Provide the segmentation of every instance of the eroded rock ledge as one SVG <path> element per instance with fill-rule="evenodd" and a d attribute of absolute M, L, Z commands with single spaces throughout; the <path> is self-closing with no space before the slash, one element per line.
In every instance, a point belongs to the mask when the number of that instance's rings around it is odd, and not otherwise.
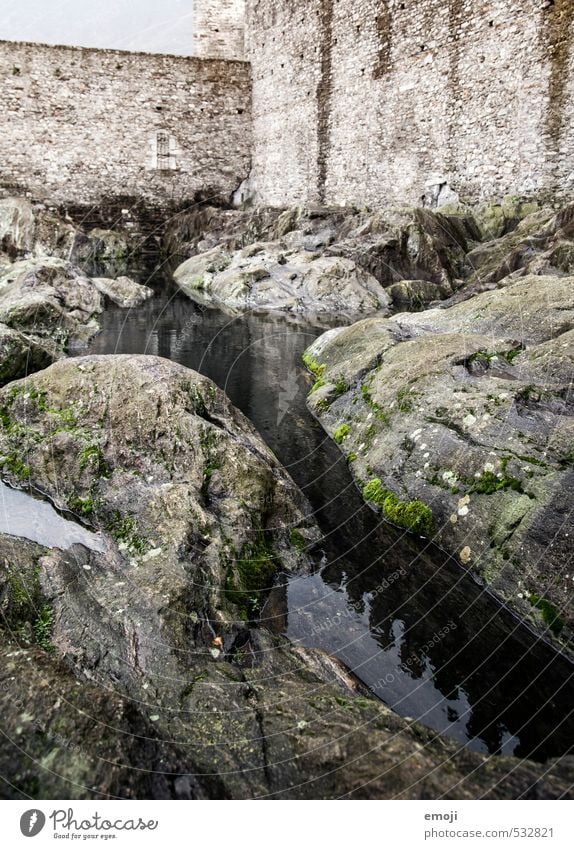
<path fill-rule="evenodd" d="M 102 531 L 107 544 L 103 553 L 76 546 L 66 552 L 0 536 L 1 694 L 3 726 L 9 740 L 0 749 L 0 770 L 10 783 L 6 795 L 46 798 L 341 798 L 564 798 L 571 795 L 574 763 L 568 758 L 543 766 L 510 758 L 485 758 L 404 719 L 363 693 L 341 665 L 319 652 L 296 648 L 256 626 L 258 610 L 276 571 L 305 572 L 314 567 L 312 557 L 302 551 L 301 538 L 311 552 L 318 533 L 304 498 L 246 420 L 210 381 L 178 365 L 153 357 L 90 357 L 60 362 L 26 380 L 0 389 L 1 430 L 0 443 L 4 478 L 40 490 Z"/>
<path fill-rule="evenodd" d="M 574 278 L 565 276 L 528 276 L 508 281 L 502 289 L 484 293 L 450 308 L 396 315 L 393 319 L 371 318 L 350 327 L 327 332 L 308 349 L 306 360 L 316 379 L 308 405 L 348 457 L 354 475 L 366 499 L 390 521 L 435 540 L 491 586 L 511 606 L 572 649 L 574 582 L 568 563 L 574 529 L 571 507 L 574 493 L 574 402 L 572 391 L 574 352 Z"/>

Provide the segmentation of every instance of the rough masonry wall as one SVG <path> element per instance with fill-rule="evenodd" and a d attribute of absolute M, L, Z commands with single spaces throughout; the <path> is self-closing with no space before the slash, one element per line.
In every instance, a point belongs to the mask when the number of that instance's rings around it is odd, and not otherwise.
<path fill-rule="evenodd" d="M 427 182 L 447 182 L 464 197 L 471 199 L 527 192 L 570 194 L 574 187 L 574 3 L 570 0 L 290 0 L 248 0 L 248 55 L 253 65 L 254 152 L 252 182 L 260 200 L 277 205 L 309 201 L 377 205 L 420 202 Z"/>
<path fill-rule="evenodd" d="M 94 203 L 105 197 L 137 197 L 158 205 L 193 199 L 198 192 L 229 197 L 249 172 L 251 141 L 251 86 L 249 65 L 245 63 L 87 49 L 0 42 L 0 77 L 3 114 L 0 142 L 0 186 L 6 192 L 28 190 L 33 196 L 57 202 Z"/>
<path fill-rule="evenodd" d="M 193 43 L 192 56 L 204 58 L 218 58 L 243 60 L 245 53 L 244 37 L 245 25 L 245 0 L 191 0 L 193 9 Z"/>

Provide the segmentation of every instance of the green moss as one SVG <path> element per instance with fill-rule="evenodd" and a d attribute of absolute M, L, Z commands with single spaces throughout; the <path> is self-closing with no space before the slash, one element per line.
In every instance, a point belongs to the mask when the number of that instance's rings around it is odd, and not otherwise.
<path fill-rule="evenodd" d="M 80 464 L 81 471 L 89 467 L 98 477 L 109 477 L 110 471 L 104 457 L 103 451 L 98 445 L 90 444 L 83 449 L 79 454 Z"/>
<path fill-rule="evenodd" d="M 226 578 L 225 586 L 227 598 L 238 607 L 242 620 L 254 620 L 258 618 L 266 594 L 272 584 L 277 568 L 276 558 L 262 536 L 255 542 L 244 547 L 241 557 L 234 566 L 229 568 Z"/>
<path fill-rule="evenodd" d="M 363 497 L 368 501 L 379 507 L 387 519 L 397 525 L 415 533 L 431 536 L 433 528 L 433 517 L 432 510 L 422 502 L 418 500 L 407 502 L 402 501 L 392 492 L 384 487 L 379 479 L 375 478 L 368 482 L 363 489 Z"/>
<path fill-rule="evenodd" d="M 293 528 L 290 533 L 290 541 L 291 545 L 299 551 L 303 551 L 307 546 L 307 542 L 299 530 L 295 528 Z"/>
<path fill-rule="evenodd" d="M 523 348 L 516 348 L 511 350 L 503 352 L 499 352 L 498 356 L 504 359 L 509 363 L 512 364 L 515 359 L 523 352 Z"/>
<path fill-rule="evenodd" d="M 49 413 L 58 417 L 64 426 L 62 429 L 67 430 L 73 429 L 77 427 L 77 412 L 71 407 L 60 409 L 45 407 L 43 409 Z"/>
<path fill-rule="evenodd" d="M 406 388 L 399 391 L 397 395 L 397 405 L 400 412 L 404 413 L 408 413 L 412 412 L 413 408 L 413 395 L 410 388 Z"/>
<path fill-rule="evenodd" d="M 309 353 L 305 352 L 303 355 L 303 362 L 309 371 L 313 373 L 317 379 L 322 378 L 326 370 L 326 364 L 320 364 L 313 359 Z"/>
<path fill-rule="evenodd" d="M 78 496 L 72 496 L 68 498 L 68 506 L 71 511 L 84 517 L 90 517 L 94 512 L 94 500 L 90 497 L 82 498 Z"/>
<path fill-rule="evenodd" d="M 107 529 L 118 543 L 125 543 L 131 551 L 139 554 L 143 554 L 149 550 L 150 546 L 148 542 L 139 532 L 136 520 L 133 516 L 123 516 L 119 512 L 115 512 L 107 526 Z"/>
<path fill-rule="evenodd" d="M 564 621 L 560 616 L 554 605 L 546 599 L 535 594 L 531 594 L 528 598 L 531 605 L 540 611 L 544 621 L 552 632 L 557 636 L 560 634 L 564 627 Z"/>
<path fill-rule="evenodd" d="M 3 458 L 3 464 L 14 477 L 24 481 L 29 480 L 31 474 L 31 470 L 30 466 L 22 462 L 18 456 L 15 453 Z"/>
<path fill-rule="evenodd" d="M 327 412 L 330 408 L 330 401 L 326 398 L 322 398 L 315 404 L 315 408 L 316 412 Z"/>
<path fill-rule="evenodd" d="M 45 604 L 39 610 L 37 619 L 35 621 L 32 628 L 34 641 L 38 646 L 48 652 L 53 652 L 54 648 L 51 639 L 53 629 L 54 613 L 50 605 Z"/>
<path fill-rule="evenodd" d="M 334 393 L 335 397 L 339 397 L 346 393 L 351 388 L 348 382 L 345 378 L 341 376 L 336 381 L 334 387 Z"/>
<path fill-rule="evenodd" d="M 364 401 L 373 412 L 376 418 L 383 422 L 388 426 L 390 426 L 390 416 L 373 400 L 370 390 L 371 381 L 361 385 L 361 393 Z"/>
<path fill-rule="evenodd" d="M 351 463 L 356 461 L 357 459 L 357 454 L 355 453 L 350 453 L 347 457 L 348 462 Z"/>
<path fill-rule="evenodd" d="M 347 424 L 341 424 L 336 430 L 333 436 L 334 441 L 339 445 L 342 443 L 345 438 L 349 435 L 350 431 L 350 426 Z"/>
<path fill-rule="evenodd" d="M 503 475 L 501 478 L 492 472 L 483 472 L 479 478 L 470 482 L 470 492 L 481 494 L 492 494 L 499 491 L 504 491 L 510 489 L 517 492 L 524 493 L 524 490 L 521 481 L 516 478 Z"/>
<path fill-rule="evenodd" d="M 204 469 L 203 475 L 202 492 L 204 494 L 206 494 L 209 488 L 210 483 L 214 473 L 221 468 L 221 464 L 217 462 L 210 462 Z"/>
<path fill-rule="evenodd" d="M 22 608 L 27 606 L 31 602 L 30 594 L 27 588 L 20 578 L 16 575 L 12 573 L 8 575 L 8 583 L 11 603 L 17 608 Z"/>

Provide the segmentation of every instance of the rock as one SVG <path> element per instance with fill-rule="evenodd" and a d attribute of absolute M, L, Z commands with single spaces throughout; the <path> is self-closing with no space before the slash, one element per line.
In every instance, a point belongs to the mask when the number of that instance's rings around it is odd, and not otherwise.
<path fill-rule="evenodd" d="M 65 552 L 0 535 L 0 695 L 5 741 L 0 750 L 0 768 L 14 798 L 95 798 L 119 795 L 130 798 L 431 798 L 453 794 L 458 798 L 570 798 L 574 771 L 571 757 L 543 766 L 510 758 L 486 758 L 394 714 L 382 702 L 366 697 L 344 666 L 321 652 L 295 647 L 254 625 L 261 600 L 276 571 L 308 571 L 313 562 L 290 542 L 290 530 L 299 527 L 310 541 L 316 532 L 306 501 L 249 424 L 210 381 L 178 365 L 153 357 L 113 356 L 63 360 L 31 378 L 0 391 L 0 454 L 13 458 L 3 473 L 13 479 L 25 460 L 28 483 L 82 515 L 107 535 L 107 550 L 95 553 L 77 545 Z"/>
<path fill-rule="evenodd" d="M 539 210 L 538 201 L 512 196 L 504 199 L 500 202 L 488 202 L 480 205 L 473 210 L 473 217 L 481 231 L 482 239 L 489 240 L 498 239 L 512 232 L 521 221 Z"/>
<path fill-rule="evenodd" d="M 273 235 L 275 224 L 284 212 L 280 209 L 258 208 L 250 210 L 225 209 L 207 206 L 198 206 L 189 211 L 179 213 L 171 217 L 162 233 L 162 247 L 164 254 L 170 257 L 188 257 L 207 252 L 221 245 L 230 252 L 241 249 L 247 244 L 263 240 L 272 240 L 281 237 Z"/>
<path fill-rule="evenodd" d="M 117 276 L 126 271 L 129 258 L 135 249 L 131 239 L 125 232 L 95 228 L 78 238 L 70 255 L 69 259 L 83 268 L 91 275 Z"/>
<path fill-rule="evenodd" d="M 347 259 L 323 256 L 306 251 L 288 250 L 283 242 L 256 243 L 232 255 L 220 247 L 188 260 L 175 271 L 174 278 L 181 289 L 190 296 L 212 303 L 242 310 L 261 309 L 301 312 L 319 312 L 347 316 L 388 310 L 389 298 L 374 278 Z"/>
<path fill-rule="evenodd" d="M 45 344 L 31 336 L 27 336 L 4 325 L 0 324 L 0 386 L 45 368 L 54 362 L 57 356 L 54 346 Z"/>
<path fill-rule="evenodd" d="M 480 239 L 480 233 L 471 215 L 448 215 L 426 209 L 400 209 L 373 213 L 327 250 L 328 255 L 346 256 L 368 271 L 385 287 L 406 280 L 416 280 L 434 284 L 437 293 L 434 297 L 445 298 L 454 292 L 458 280 L 466 275 L 468 269 L 465 257 L 473 241 Z"/>
<path fill-rule="evenodd" d="M 574 321 L 574 277 L 527 276 L 509 281 L 503 289 L 486 292 L 472 299 L 448 308 L 428 310 L 422 313 L 396 318 L 413 333 L 430 331 L 483 334 L 489 338 L 509 336 L 519 343 L 534 344 L 554 338 L 570 329 Z"/>
<path fill-rule="evenodd" d="M 133 308 L 139 306 L 153 296 L 153 290 L 146 286 L 139 284 L 128 277 L 122 276 L 114 280 L 109 278 L 93 278 L 93 283 L 99 292 L 119 306 L 123 308 Z"/>
<path fill-rule="evenodd" d="M 41 204 L 33 205 L 27 198 L 8 198 L 0 200 L 0 247 L 13 259 L 32 255 L 38 257 L 52 256 L 68 259 L 73 252 L 77 241 L 81 241 L 81 233 L 70 220 L 65 220 L 54 211 L 49 210 Z"/>
<path fill-rule="evenodd" d="M 467 260 L 473 270 L 461 289 L 448 301 L 449 305 L 469 298 L 478 293 L 510 283 L 518 277 L 530 274 L 555 275 L 565 275 L 574 273 L 573 251 L 574 225 L 574 204 L 561 209 L 558 213 L 551 209 L 540 209 L 528 215 L 510 232 L 497 239 L 480 244 L 468 253 Z"/>
<path fill-rule="evenodd" d="M 2 251 L 12 257 L 21 254 L 32 251 L 35 243 L 35 222 L 32 204 L 26 198 L 6 198 L 0 200 L 0 246 Z"/>
<path fill-rule="evenodd" d="M 367 500 L 390 521 L 432 539 L 491 586 L 498 595 L 552 638 L 574 651 L 574 586 L 562 575 L 574 529 L 570 507 L 573 490 L 574 401 L 571 386 L 574 351 L 574 277 L 524 277 L 497 291 L 484 293 L 454 307 L 394 316 L 394 320 L 371 318 L 320 338 L 306 353 L 306 362 L 319 378 L 308 405 L 351 460 L 351 468 Z"/>
<path fill-rule="evenodd" d="M 138 580 L 170 585 L 169 598 L 185 593 L 193 609 L 212 608 L 214 623 L 230 605 L 251 614 L 280 563 L 285 571 L 295 570 L 306 562 L 289 541 L 293 526 L 310 524 L 305 518 L 306 502 L 245 418 L 238 413 L 210 381 L 178 365 L 154 357 L 103 357 L 61 360 L 46 370 L 10 387 L 0 399 L 5 406 L 4 422 L 27 424 L 2 433 L 0 456 L 6 458 L 5 475 L 22 466 L 30 468 L 30 481 L 62 508 L 76 509 L 102 529 L 115 535 L 126 558 L 137 561 Z M 189 586 L 186 568 L 203 576 L 197 587 Z"/>
<path fill-rule="evenodd" d="M 397 310 L 401 310 L 410 308 L 414 309 L 418 309 L 435 300 L 440 299 L 444 291 L 443 289 L 428 281 L 418 280 L 403 280 L 390 286 L 386 290 L 391 298 L 394 306 Z"/>
<path fill-rule="evenodd" d="M 62 346 L 82 344 L 100 329 L 94 317 L 104 309 L 102 297 L 89 278 L 85 277 L 80 270 L 68 262 L 57 258 L 46 258 L 37 260 L 25 260 L 12 264 L 0 274 L 0 321 L 15 329 L 41 337 L 49 337 Z"/>

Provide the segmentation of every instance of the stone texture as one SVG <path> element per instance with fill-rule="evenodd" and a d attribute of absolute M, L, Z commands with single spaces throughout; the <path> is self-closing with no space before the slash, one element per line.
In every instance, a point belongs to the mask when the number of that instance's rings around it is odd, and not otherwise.
<path fill-rule="evenodd" d="M 209 59 L 205 60 L 114 51 L 0 42 L 0 87 L 4 112 L 0 182 L 11 194 L 29 191 L 38 199 L 87 205 L 114 196 L 142 199 L 159 206 L 193 200 L 198 193 L 227 200 L 248 174 L 250 153 L 250 69 L 247 63 Z M 158 133 L 168 134 L 166 157 L 158 159 Z"/>
<path fill-rule="evenodd" d="M 100 329 L 96 318 L 103 310 L 103 298 L 91 280 L 79 269 L 67 261 L 52 256 L 38 259 L 22 260 L 7 267 L 0 276 L 0 321 L 13 328 L 51 341 L 61 347 L 80 345 L 84 343 Z"/>
<path fill-rule="evenodd" d="M 175 271 L 174 278 L 179 287 L 191 297 L 240 310 L 263 309 L 312 313 L 326 313 L 347 317 L 381 311 L 386 313 L 390 299 L 376 279 L 347 258 L 331 257 L 305 250 L 289 250 L 286 242 L 268 242 L 254 244 L 232 254 L 222 247 L 217 247 L 208 252 L 189 259 Z"/>
<path fill-rule="evenodd" d="M 450 201 L 449 190 L 472 200 L 528 192 L 553 192 L 568 197 L 573 187 L 574 119 L 574 8 L 570 0 L 413 0 L 403 3 L 393 0 L 294 0 L 254 0 L 248 4 L 248 57 L 252 63 L 254 128 L 252 190 L 264 204 L 284 205 L 312 201 L 380 206 L 392 203 L 433 203 L 441 197 Z"/>
<path fill-rule="evenodd" d="M 132 308 L 140 305 L 153 296 L 153 290 L 149 287 L 139 284 L 128 277 L 122 276 L 115 279 L 105 278 L 92 278 L 92 282 L 98 291 L 120 307 L 125 308 Z"/>
<path fill-rule="evenodd" d="M 310 407 L 344 451 L 366 499 L 397 524 L 429 536 L 492 587 L 511 606 L 574 651 L 574 589 L 568 564 L 574 527 L 572 518 L 574 415 L 572 392 L 574 326 L 573 277 L 528 276 L 449 308 L 399 314 L 390 320 L 375 318 L 326 333 L 309 348 L 307 361 L 319 379 L 309 398 Z M 545 618 L 535 598 L 548 602 Z"/>
<path fill-rule="evenodd" d="M 84 505 L 83 519 L 101 528 L 107 537 L 106 552 L 91 552 L 79 545 L 62 552 L 0 535 L 0 705 L 6 737 L 0 749 L 0 768 L 11 798 L 165 798 L 172 799 L 321 798 L 571 798 L 574 763 L 570 757 L 544 765 L 502 757 L 486 758 L 396 715 L 377 699 L 367 698 L 342 664 L 318 651 L 292 646 L 239 615 L 255 588 L 242 600 L 237 591 L 247 558 L 257 565 L 264 553 L 252 546 L 262 532 L 274 562 L 260 590 L 264 596 L 273 571 L 306 572 L 313 564 L 289 539 L 294 527 L 311 543 L 318 535 L 305 499 L 247 421 L 208 379 L 160 358 L 120 356 L 67 360 L 1 391 L 0 453 L 13 457 L 8 474 L 14 479 L 17 459 L 28 462 L 27 480 L 62 506 Z"/>
<path fill-rule="evenodd" d="M 193 12 L 192 45 L 192 55 L 199 58 L 212 58 L 242 60 L 245 54 L 244 36 L 245 22 L 245 0 L 194 0 L 192 7 Z"/>
<path fill-rule="evenodd" d="M 46 344 L 34 337 L 26 335 L 4 325 L 0 323 L 0 386 L 45 368 L 56 360 L 55 346 L 50 343 Z"/>

